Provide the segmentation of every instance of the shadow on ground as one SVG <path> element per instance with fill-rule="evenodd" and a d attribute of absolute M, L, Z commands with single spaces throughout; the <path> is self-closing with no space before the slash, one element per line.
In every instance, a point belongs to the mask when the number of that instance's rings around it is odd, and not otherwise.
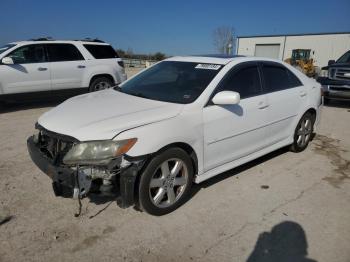
<path fill-rule="evenodd" d="M 44 101 L 23 102 L 0 103 L 0 114 L 5 113 L 9 113 L 24 110 L 34 109 L 41 108 L 50 107 L 54 107 L 66 100 L 65 98 L 55 98 L 57 99 L 52 99 Z"/>
<path fill-rule="evenodd" d="M 191 194 L 189 198 L 188 198 L 186 202 L 192 198 L 201 190 L 211 186 L 224 180 L 228 178 L 236 175 L 242 172 L 262 163 L 283 154 L 289 151 L 288 147 L 280 149 L 259 158 L 243 165 L 225 172 L 203 182 L 199 184 L 192 184 Z M 97 195 L 91 194 L 88 197 L 90 202 L 94 203 L 97 205 L 102 205 L 108 203 L 112 201 L 116 201 L 116 197 L 104 197 L 100 195 L 96 194 Z M 138 204 L 133 208 L 139 211 Z"/>
<path fill-rule="evenodd" d="M 289 152 L 289 148 L 288 147 L 284 147 L 261 157 L 252 161 L 235 168 L 220 174 L 199 184 L 193 184 L 192 189 L 192 194 L 191 198 L 196 194 L 202 189 L 209 187 L 224 180 L 228 178 L 236 175 L 247 170 L 272 159 L 288 152 Z"/>
<path fill-rule="evenodd" d="M 260 234 L 256 242 L 254 249 L 247 260 L 247 262 L 316 262 L 315 260 L 307 258 L 308 253 L 307 252 L 308 247 L 306 235 L 301 225 L 295 222 L 289 221 L 285 221 L 281 223 L 276 225 L 272 228 L 271 232 L 264 232 Z"/>
<path fill-rule="evenodd" d="M 350 101 L 336 100 L 331 100 L 326 104 L 323 106 L 330 107 L 334 107 L 339 108 L 350 109 Z"/>

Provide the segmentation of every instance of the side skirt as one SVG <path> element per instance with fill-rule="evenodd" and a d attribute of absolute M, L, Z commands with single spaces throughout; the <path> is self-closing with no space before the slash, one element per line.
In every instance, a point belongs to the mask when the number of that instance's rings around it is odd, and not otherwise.
<path fill-rule="evenodd" d="M 289 138 L 279 142 L 271 146 L 249 155 L 243 157 L 215 168 L 195 177 L 195 183 L 200 183 L 206 180 L 222 173 L 229 170 L 244 164 L 272 152 L 276 150 L 284 147 L 293 143 L 293 141 L 291 137 L 289 137 Z"/>

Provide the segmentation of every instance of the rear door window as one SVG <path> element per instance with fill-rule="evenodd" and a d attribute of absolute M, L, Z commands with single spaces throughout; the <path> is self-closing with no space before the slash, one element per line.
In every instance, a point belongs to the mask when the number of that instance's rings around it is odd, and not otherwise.
<path fill-rule="evenodd" d="M 119 58 L 119 57 L 115 50 L 109 45 L 100 45 L 88 44 L 84 44 L 84 46 L 91 54 L 95 59 L 102 59 Z"/>
<path fill-rule="evenodd" d="M 48 60 L 46 58 L 44 46 L 40 44 L 36 44 L 34 45 L 28 45 L 20 47 L 9 54 L 10 55 L 7 56 L 12 58 L 15 64 L 21 64 L 40 63 L 45 62 Z"/>
<path fill-rule="evenodd" d="M 268 64 L 264 63 L 262 69 L 264 80 L 265 86 L 264 86 L 266 94 L 267 93 L 275 92 L 295 87 L 300 86 L 302 85 L 301 81 L 290 71 L 286 68 L 277 64 Z"/>
<path fill-rule="evenodd" d="M 84 58 L 78 49 L 74 45 L 70 44 L 46 44 L 47 48 L 50 62 L 74 61 L 77 61 L 84 60 Z"/>

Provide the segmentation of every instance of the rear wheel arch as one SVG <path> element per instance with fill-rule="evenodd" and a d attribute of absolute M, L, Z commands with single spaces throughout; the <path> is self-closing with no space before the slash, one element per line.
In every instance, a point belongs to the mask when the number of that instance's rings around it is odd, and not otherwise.
<path fill-rule="evenodd" d="M 313 123 L 314 125 L 317 116 L 317 112 L 315 108 L 310 108 L 304 112 L 303 117 L 306 113 L 310 113 L 313 117 Z"/>
<path fill-rule="evenodd" d="M 115 80 L 112 75 L 108 74 L 98 74 L 93 76 L 92 76 L 89 82 L 89 86 L 90 86 L 92 82 L 96 79 L 101 77 L 105 77 L 111 80 L 112 83 L 115 83 Z"/>

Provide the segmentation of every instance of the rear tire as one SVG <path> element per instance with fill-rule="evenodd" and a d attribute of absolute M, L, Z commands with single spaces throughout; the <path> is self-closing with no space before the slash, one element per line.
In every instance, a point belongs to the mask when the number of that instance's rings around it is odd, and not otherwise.
<path fill-rule="evenodd" d="M 153 158 L 149 163 L 141 175 L 140 179 L 138 195 L 139 197 L 139 205 L 142 210 L 152 215 L 161 216 L 169 213 L 173 211 L 183 204 L 188 199 L 191 189 L 194 173 L 191 160 L 188 154 L 180 148 L 170 148 Z"/>
<path fill-rule="evenodd" d="M 107 77 L 97 77 L 92 81 L 91 82 L 89 88 L 89 92 L 93 92 L 102 90 L 107 89 L 113 86 L 113 81 L 111 81 L 111 79 Z"/>
<path fill-rule="evenodd" d="M 294 133 L 294 139 L 293 143 L 289 149 L 293 152 L 300 152 L 304 150 L 308 145 L 313 133 L 313 128 L 315 120 L 315 117 L 310 112 L 306 112 L 302 117 L 298 123 Z"/>

